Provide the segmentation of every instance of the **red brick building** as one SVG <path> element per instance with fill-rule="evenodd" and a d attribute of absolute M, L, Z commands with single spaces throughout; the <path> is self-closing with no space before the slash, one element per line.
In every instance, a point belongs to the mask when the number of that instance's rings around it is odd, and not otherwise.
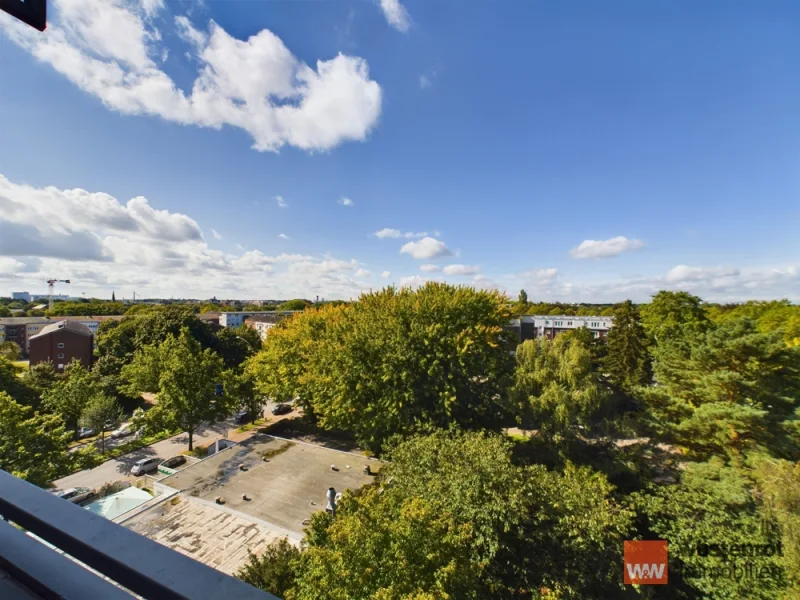
<path fill-rule="evenodd" d="M 43 362 L 51 361 L 57 371 L 61 371 L 73 360 L 77 359 L 88 369 L 92 367 L 93 361 L 93 335 L 89 327 L 77 321 L 63 320 L 44 327 L 36 336 L 29 337 L 29 354 L 31 366 Z"/>

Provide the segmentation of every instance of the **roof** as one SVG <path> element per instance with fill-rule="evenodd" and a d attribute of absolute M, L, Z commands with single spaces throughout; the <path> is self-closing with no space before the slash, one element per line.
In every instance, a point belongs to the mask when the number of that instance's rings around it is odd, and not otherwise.
<path fill-rule="evenodd" d="M 210 320 L 219 319 L 221 313 L 219 312 L 207 312 L 199 314 L 197 318 L 200 320 Z"/>
<path fill-rule="evenodd" d="M 91 336 L 93 335 L 90 329 L 85 325 L 79 322 L 71 320 L 63 320 L 45 327 L 37 334 L 29 338 L 30 341 L 56 332 L 62 330 L 67 330 L 84 335 Z"/>
<path fill-rule="evenodd" d="M 254 322 L 271 323 L 275 324 L 280 322 L 285 318 L 284 316 L 274 315 L 252 315 L 252 316 L 245 318 L 245 322 Z"/>
<path fill-rule="evenodd" d="M 82 322 L 86 321 L 95 322 L 102 322 L 106 320 L 122 320 L 126 315 L 103 315 L 99 316 L 57 316 L 49 317 L 45 316 L 41 317 L 6 317 L 0 318 L 0 324 L 13 326 L 16 325 L 24 325 L 44 323 L 54 323 L 68 319 L 72 321 Z"/>
<path fill-rule="evenodd" d="M 153 496 L 145 491 L 132 486 L 119 492 L 100 499 L 84 507 L 87 510 L 111 520 L 151 500 Z"/>

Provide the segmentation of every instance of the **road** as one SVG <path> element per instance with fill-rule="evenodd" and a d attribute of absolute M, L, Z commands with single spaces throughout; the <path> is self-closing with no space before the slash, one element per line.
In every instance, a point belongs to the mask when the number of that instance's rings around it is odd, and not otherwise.
<path fill-rule="evenodd" d="M 143 458 L 156 457 L 165 460 L 188 449 L 188 436 L 185 432 L 108 461 L 94 468 L 78 472 L 53 482 L 54 486 L 58 489 L 66 489 L 72 487 L 87 487 L 93 489 L 97 489 L 106 483 L 124 480 L 134 481 L 136 478 L 130 475 L 130 469 L 138 461 Z M 207 444 L 219 438 L 230 436 L 237 442 L 255 433 L 254 431 L 248 434 L 234 434 L 235 429 L 240 426 L 233 423 L 233 419 L 209 427 L 202 428 L 195 432 L 193 440 L 195 446 Z M 269 416 L 271 422 L 297 414 L 293 413 L 280 417 L 272 416 L 271 411 L 274 404 L 270 403 L 266 406 L 265 414 Z"/>

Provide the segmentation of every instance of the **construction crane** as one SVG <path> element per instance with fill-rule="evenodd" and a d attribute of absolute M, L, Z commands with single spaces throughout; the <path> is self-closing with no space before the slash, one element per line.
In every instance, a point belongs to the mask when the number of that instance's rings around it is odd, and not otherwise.
<path fill-rule="evenodd" d="M 47 281 L 49 288 L 49 310 L 52 311 L 53 307 L 53 297 L 54 287 L 55 283 L 65 283 L 69 284 L 72 282 L 69 280 L 63 280 L 51 279 Z"/>

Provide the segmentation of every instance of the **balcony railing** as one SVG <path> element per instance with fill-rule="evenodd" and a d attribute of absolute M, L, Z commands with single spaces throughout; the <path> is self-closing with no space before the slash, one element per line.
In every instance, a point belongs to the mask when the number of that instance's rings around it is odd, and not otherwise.
<path fill-rule="evenodd" d="M 99 516 L 0 470 L 0 569 L 43 598 L 75 599 L 100 598 L 104 600 L 127 599 L 138 596 L 148 599 L 169 600 L 277 600 L 274 596 L 218 571 Z"/>

